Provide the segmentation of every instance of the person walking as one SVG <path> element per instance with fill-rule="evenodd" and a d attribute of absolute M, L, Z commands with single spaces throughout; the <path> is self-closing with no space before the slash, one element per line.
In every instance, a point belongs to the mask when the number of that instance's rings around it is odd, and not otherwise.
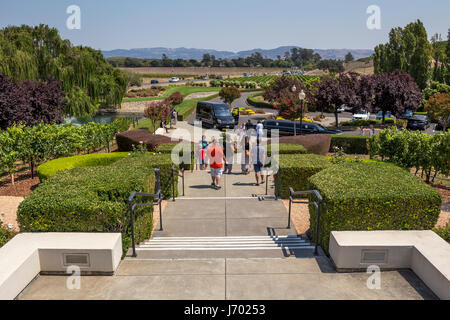
<path fill-rule="evenodd" d="M 173 110 L 173 125 L 176 126 L 177 124 L 177 117 L 178 115 L 176 110 L 174 108 Z"/>
<path fill-rule="evenodd" d="M 251 160 L 254 167 L 256 182 L 256 186 L 259 186 L 259 182 L 261 178 L 261 183 L 264 184 L 264 177 L 261 173 L 262 169 L 264 166 L 266 154 L 266 151 L 264 147 L 260 145 L 260 139 L 261 138 L 257 137 L 257 142 L 256 146 L 253 146 L 251 152 Z"/>
<path fill-rule="evenodd" d="M 248 135 L 243 138 L 245 139 L 241 141 L 242 149 L 241 169 L 242 173 L 243 174 L 247 175 L 249 172 L 250 149 L 249 139 Z"/>
<path fill-rule="evenodd" d="M 212 181 L 211 186 L 217 190 L 221 189 L 220 183 L 220 179 L 222 175 L 223 163 L 226 163 L 226 159 L 222 149 L 219 145 L 215 137 L 214 136 L 212 142 L 207 151 L 207 155 L 209 160 Z"/>
<path fill-rule="evenodd" d="M 254 127 L 253 126 L 253 125 L 250 119 L 248 119 L 247 124 L 246 122 L 245 127 L 247 132 Z"/>
<path fill-rule="evenodd" d="M 203 134 L 202 139 L 199 144 L 200 146 L 200 152 L 199 156 L 200 160 L 200 170 L 205 170 L 206 168 L 206 154 L 209 143 L 206 141 L 206 136 L 204 135 Z"/>
<path fill-rule="evenodd" d="M 226 160 L 226 164 L 224 173 L 227 174 L 231 174 L 234 160 L 234 154 L 236 149 L 235 142 L 231 141 L 230 135 L 226 134 L 226 141 L 225 139 L 223 149 L 225 156 Z"/>
<path fill-rule="evenodd" d="M 263 135 L 263 130 L 264 128 L 262 123 L 261 120 L 259 120 L 256 126 L 256 130 L 257 138 L 261 138 Z"/>

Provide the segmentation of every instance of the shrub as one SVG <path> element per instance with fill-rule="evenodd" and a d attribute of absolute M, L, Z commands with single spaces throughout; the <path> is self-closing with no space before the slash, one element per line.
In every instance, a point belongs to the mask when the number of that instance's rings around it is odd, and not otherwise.
<path fill-rule="evenodd" d="M 78 168 L 60 172 L 45 181 L 28 197 L 19 206 L 17 218 L 22 232 L 122 232 L 124 254 L 131 245 L 131 236 L 130 221 L 128 210 L 127 199 L 133 191 L 154 192 L 154 171 L 144 167 L 111 166 Z M 136 239 L 137 243 L 149 238 L 152 230 L 152 207 L 142 207 L 136 210 L 135 217 Z"/>
<path fill-rule="evenodd" d="M 8 229 L 4 226 L 3 225 L 1 221 L 0 222 L 0 248 L 3 246 L 17 234 L 13 231 Z"/>
<path fill-rule="evenodd" d="M 367 142 L 370 138 L 369 136 L 353 135 L 331 135 L 331 143 L 329 152 L 334 152 L 334 147 L 342 148 L 345 153 L 350 154 L 368 154 Z"/>
<path fill-rule="evenodd" d="M 368 146 L 371 157 L 378 156 L 405 168 L 416 168 L 416 173 L 421 169 L 426 176 L 426 182 L 433 181 L 438 173 L 445 175 L 450 174 L 450 132 L 442 133 L 438 133 L 431 135 L 418 131 L 413 132 L 405 129 L 399 131 L 394 127 L 380 131 L 379 135 L 372 136 L 368 142 Z"/>
<path fill-rule="evenodd" d="M 116 139 L 119 151 L 124 152 L 133 151 L 133 146 L 136 146 L 140 144 L 146 144 L 148 151 L 154 152 L 158 146 L 162 144 L 173 143 L 171 138 L 166 136 L 153 134 L 147 130 L 143 129 L 138 129 L 136 130 L 130 130 L 120 133 L 116 134 Z"/>
<path fill-rule="evenodd" d="M 312 135 L 287 136 L 279 138 L 279 143 L 288 144 L 297 144 L 301 145 L 305 147 L 308 153 L 316 154 L 321 155 L 326 155 L 330 149 L 331 139 L 331 135 L 317 134 L 316 135 L 312 134 Z"/>
<path fill-rule="evenodd" d="M 306 154 L 307 152 L 306 148 L 301 145 L 291 144 L 279 144 L 279 149 L 278 151 L 280 155 L 283 154 Z M 271 155 L 271 145 L 270 143 L 267 147 L 267 156 L 270 157 Z"/>
<path fill-rule="evenodd" d="M 275 179 L 276 183 L 275 186 L 276 194 L 284 198 L 289 198 L 289 187 L 292 187 L 296 191 L 308 190 L 308 178 L 330 166 L 331 164 L 327 158 L 323 156 L 308 154 L 310 155 L 298 154 L 280 154 L 279 159 L 279 169 Z"/>
<path fill-rule="evenodd" d="M 183 149 L 187 147 L 186 144 L 189 144 L 188 142 L 184 142 L 180 145 L 180 149 L 178 155 L 179 159 L 178 161 L 180 169 L 183 168 L 186 170 L 192 170 L 195 164 L 194 153 L 195 148 L 193 143 L 190 143 L 190 147 L 191 152 L 190 163 L 184 163 L 184 161 L 182 161 L 183 153 Z M 173 148 L 179 144 L 177 143 L 172 143 L 170 144 L 164 144 L 157 147 L 156 152 L 157 153 L 165 154 L 169 154 L 171 155 Z"/>
<path fill-rule="evenodd" d="M 450 242 L 450 225 L 445 226 L 447 227 L 442 227 L 434 228 L 433 231 L 439 235 L 439 236 L 445 240 L 445 241 Z"/>
<path fill-rule="evenodd" d="M 241 94 L 237 87 L 239 87 L 239 83 L 235 83 L 234 86 L 223 88 L 220 90 L 219 95 L 220 97 L 226 104 L 231 105 L 232 102 L 237 99 L 241 97 Z"/>
<path fill-rule="evenodd" d="M 45 180 L 59 172 L 64 170 L 83 167 L 106 166 L 111 164 L 127 156 L 129 153 L 124 152 L 122 153 L 105 153 L 82 155 L 57 159 L 49 161 L 43 164 L 38 167 L 38 176 L 41 182 Z"/>
<path fill-rule="evenodd" d="M 260 101 L 255 98 L 263 96 L 262 95 L 262 93 L 256 93 L 248 96 L 247 101 L 248 104 L 254 107 L 262 108 L 266 108 L 273 109 L 274 107 L 274 105 L 270 103 L 264 101 Z"/>
<path fill-rule="evenodd" d="M 349 121 L 345 121 L 340 123 L 341 126 L 362 126 L 366 127 L 370 125 L 380 125 L 382 124 L 382 120 L 378 120 L 372 119 L 368 120 L 358 119 L 360 120 Z M 391 118 L 385 118 L 385 124 L 394 124 L 395 122 L 395 120 Z"/>
<path fill-rule="evenodd" d="M 318 190 L 323 198 L 320 227 L 319 244 L 328 253 L 329 239 L 331 231 L 356 230 L 416 230 L 431 229 L 436 224 L 441 208 L 441 196 L 435 190 L 407 171 L 392 164 L 379 162 L 355 162 L 335 165 L 316 174 L 309 179 L 310 188 Z M 315 240 L 316 212 L 314 207 L 310 206 L 310 221 L 312 236 Z"/>
<path fill-rule="evenodd" d="M 152 170 L 156 168 L 160 169 L 161 177 L 161 189 L 165 199 L 168 199 L 172 197 L 172 168 L 173 162 L 172 162 L 170 154 L 154 154 L 148 153 L 135 157 L 127 157 L 120 160 L 111 165 L 111 166 L 123 168 L 145 168 L 148 170 Z M 179 178 L 175 177 L 175 197 L 178 193 L 177 182 Z"/>

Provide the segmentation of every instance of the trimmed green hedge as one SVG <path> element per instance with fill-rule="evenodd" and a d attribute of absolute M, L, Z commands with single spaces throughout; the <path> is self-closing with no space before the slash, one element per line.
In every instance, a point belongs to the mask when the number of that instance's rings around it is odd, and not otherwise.
<path fill-rule="evenodd" d="M 326 157 L 312 154 L 280 154 L 279 159 L 279 170 L 275 177 L 276 185 L 275 183 L 276 194 L 284 198 L 289 198 L 289 187 L 292 187 L 296 191 L 308 190 L 308 178 L 332 165 Z"/>
<path fill-rule="evenodd" d="M 126 151 L 121 153 L 102 153 L 82 155 L 62 158 L 60 158 L 46 162 L 38 167 L 37 171 L 40 181 L 43 181 L 61 171 L 69 169 L 84 167 L 102 166 L 106 166 L 111 164 L 127 156 L 128 154 Z"/>
<path fill-rule="evenodd" d="M 357 120 L 349 121 L 345 121 L 340 123 L 340 126 L 368 126 L 372 124 L 375 125 L 379 125 L 383 124 L 381 120 L 372 119 L 368 120 L 359 119 Z M 385 124 L 394 124 L 395 122 L 395 120 L 391 118 L 385 118 Z"/>
<path fill-rule="evenodd" d="M 329 152 L 335 152 L 334 148 L 336 147 L 343 148 L 343 151 L 348 154 L 368 154 L 367 143 L 371 136 L 353 135 L 332 135 L 330 148 Z"/>
<path fill-rule="evenodd" d="M 317 189 L 323 198 L 320 226 L 319 243 L 327 253 L 329 248 L 329 240 L 331 231 L 358 230 L 416 230 L 432 229 L 437 222 L 441 209 L 442 200 L 439 193 L 419 179 L 405 170 L 392 164 L 380 162 L 354 162 L 335 165 L 316 174 L 309 179 L 311 189 Z M 314 207 L 310 206 L 310 222 L 312 239 L 315 239 L 316 211 Z"/>
<path fill-rule="evenodd" d="M 120 160 L 110 166 L 116 167 L 125 168 L 142 168 L 154 170 L 156 168 L 160 169 L 161 179 L 161 190 L 163 195 L 166 200 L 172 197 L 172 167 L 173 163 L 170 154 L 157 154 L 147 153 L 147 154 L 134 157 L 127 157 Z M 175 175 L 175 196 L 178 196 L 178 192 L 177 183 L 178 179 Z"/>
<path fill-rule="evenodd" d="M 109 165 L 111 166 L 77 168 L 60 172 L 41 183 L 37 189 L 19 205 L 17 218 L 22 232 L 122 232 L 124 254 L 131 245 L 131 237 L 130 220 L 128 210 L 127 199 L 133 191 L 153 193 L 155 180 L 154 171 L 149 168 L 141 166 L 130 167 Z M 149 238 L 152 231 L 152 219 L 153 207 L 139 207 L 135 213 L 135 233 L 137 243 Z"/>
<path fill-rule="evenodd" d="M 259 96 L 262 96 L 263 93 L 259 92 L 261 93 L 256 93 L 248 96 L 247 101 L 248 104 L 255 107 L 262 108 L 266 108 L 273 109 L 274 107 L 274 105 L 273 104 L 262 101 L 257 101 L 255 98 Z"/>
<path fill-rule="evenodd" d="M 193 169 L 195 165 L 195 161 L 194 154 L 195 147 L 193 143 L 191 143 L 190 148 L 191 152 L 190 163 L 184 163 L 182 160 L 177 161 L 182 163 L 178 166 L 181 168 L 184 168 L 185 170 L 189 170 Z M 171 155 L 173 148 L 179 144 L 177 143 L 173 143 L 169 144 L 165 144 L 161 145 L 156 148 L 156 153 L 167 154 Z M 182 145 L 180 146 L 180 150 L 178 155 L 180 160 L 183 156 L 183 149 L 185 144 L 190 144 L 187 142 L 182 142 Z"/>
<path fill-rule="evenodd" d="M 306 148 L 301 145 L 291 144 L 279 144 L 279 154 L 307 154 L 307 152 Z M 272 144 L 269 144 L 267 147 L 267 156 L 270 157 L 271 155 L 271 148 Z"/>

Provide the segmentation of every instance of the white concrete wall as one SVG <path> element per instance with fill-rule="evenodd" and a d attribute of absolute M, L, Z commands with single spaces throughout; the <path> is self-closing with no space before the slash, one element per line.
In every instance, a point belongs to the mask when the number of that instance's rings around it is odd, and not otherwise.
<path fill-rule="evenodd" d="M 441 299 L 450 300 L 450 245 L 436 234 L 432 231 L 333 231 L 330 238 L 329 253 L 338 271 L 363 270 L 367 268 L 369 264 L 377 265 L 382 269 L 401 269 L 408 268 L 412 269 L 433 292 Z M 387 259 L 385 263 L 363 263 L 362 258 L 362 254 L 363 250 L 386 250 L 387 254 Z"/>
<path fill-rule="evenodd" d="M 67 273 L 67 267 L 62 259 L 65 254 L 89 254 L 89 266 L 80 266 L 81 273 L 113 274 L 120 263 L 122 252 L 122 241 L 120 233 L 23 233 L 16 236 L 0 249 L 0 300 L 14 299 L 40 272 L 53 273 Z"/>

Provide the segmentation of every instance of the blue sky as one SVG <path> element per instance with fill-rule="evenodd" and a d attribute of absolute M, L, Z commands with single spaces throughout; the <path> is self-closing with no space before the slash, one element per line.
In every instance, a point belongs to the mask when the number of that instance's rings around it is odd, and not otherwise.
<path fill-rule="evenodd" d="M 42 23 L 58 28 L 62 37 L 70 40 L 74 43 L 105 50 L 153 47 L 176 47 L 203 48 L 236 51 L 257 48 L 269 49 L 284 45 L 295 45 L 307 48 L 327 49 L 332 48 L 367 49 L 387 40 L 389 31 L 392 27 L 403 26 L 419 18 L 423 21 L 430 37 L 435 33 L 441 33 L 445 40 L 450 26 L 450 0 L 444 0 L 331 0 L 219 0 L 130 0 L 126 1 L 106 0 L 0 0 L 0 26 L 27 24 L 34 25 Z M 66 25 L 67 16 L 66 8 L 73 3 L 81 8 L 81 30 L 67 30 Z M 368 30 L 366 26 L 367 15 L 366 8 L 370 5 L 378 5 L 381 9 L 381 30 Z"/>

